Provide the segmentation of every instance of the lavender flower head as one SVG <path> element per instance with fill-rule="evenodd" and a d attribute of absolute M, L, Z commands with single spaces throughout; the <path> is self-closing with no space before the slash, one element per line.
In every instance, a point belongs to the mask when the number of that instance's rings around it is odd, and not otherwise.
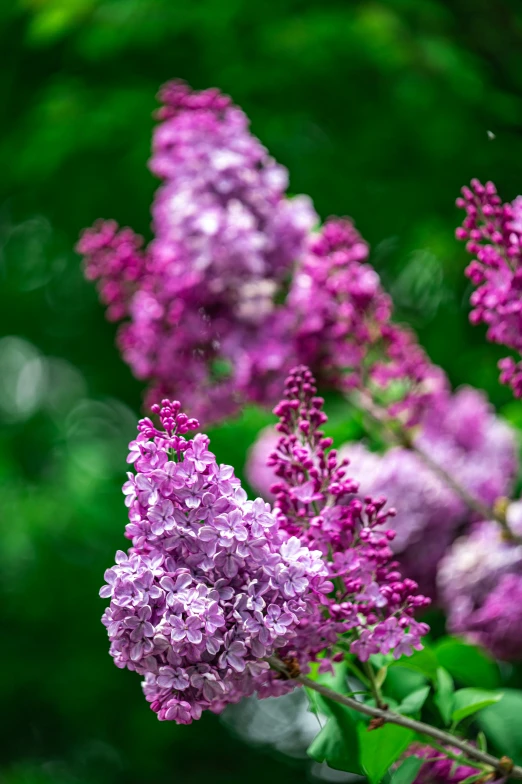
<path fill-rule="evenodd" d="M 180 412 L 180 403 L 165 400 L 152 408 L 161 420 L 162 430 L 155 427 L 150 419 L 140 420 L 138 438 L 131 443 L 128 461 L 135 464 L 136 473 L 130 472 L 123 488 L 130 516 L 125 535 L 133 542 L 127 554 L 119 550 L 115 565 L 105 573 L 106 584 L 99 594 L 112 599 L 102 618 L 111 642 L 110 652 L 117 666 L 135 671 L 144 677 L 144 694 L 159 718 L 185 724 L 197 719 L 205 708 L 216 712 L 256 690 L 262 696 L 281 693 L 290 686 L 274 677 L 264 659 L 278 649 L 292 650 L 300 622 L 312 612 L 319 595 L 331 589 L 320 550 L 313 551 L 279 527 L 276 517 L 264 500 L 249 501 L 231 467 L 217 464 L 206 436 L 198 433 L 191 441 L 183 436 L 199 424 Z"/>
<path fill-rule="evenodd" d="M 469 319 L 475 324 L 486 323 L 488 340 L 512 348 L 520 354 L 522 350 L 522 198 L 518 196 L 512 203 L 502 203 L 493 183 L 489 182 L 483 185 L 475 178 L 471 183 L 471 188 L 462 187 L 462 197 L 457 200 L 457 206 L 466 210 L 466 217 L 455 233 L 458 239 L 467 241 L 466 249 L 475 257 L 466 269 L 466 273 L 476 288 L 471 297 L 472 310 Z M 511 386 L 516 397 L 522 397 L 522 363 L 509 357 L 500 361 L 501 382 Z"/>
<path fill-rule="evenodd" d="M 344 634 L 351 651 L 364 661 L 372 654 L 393 652 L 396 658 L 422 647 L 420 639 L 428 627 L 414 619 L 414 611 L 429 603 L 429 599 L 417 594 L 417 584 L 409 579 L 402 579 L 389 546 L 395 535 L 392 530 L 381 530 L 395 511 L 385 509 L 385 499 L 366 497 L 363 502 L 354 496 L 358 488 L 357 483 L 346 475 L 347 460 L 338 460 L 336 451 L 330 448 L 333 440 L 325 437 L 321 427 L 328 419 L 322 410 L 323 400 L 317 397 L 313 376 L 307 368 L 300 367 L 291 372 L 286 385 L 285 398 L 274 411 L 281 419 L 276 428 L 281 436 L 276 448 L 269 458 L 278 480 L 272 489 L 275 494 L 279 525 L 304 546 L 322 552 L 333 588 L 329 596 L 319 596 L 315 611 L 300 623 L 297 648 L 314 656 L 324 650 L 323 665 L 336 656 L 333 647 L 339 634 Z"/>
<path fill-rule="evenodd" d="M 118 335 L 123 355 L 137 377 L 150 381 L 149 400 L 175 394 L 191 401 L 191 411 L 209 422 L 234 413 L 245 399 L 274 403 L 273 379 L 287 360 L 287 348 L 281 340 L 287 326 L 286 313 L 275 313 L 275 298 L 294 263 L 304 251 L 306 237 L 317 218 L 308 197 L 286 198 L 287 171 L 269 157 L 266 150 L 249 131 L 246 115 L 215 89 L 194 93 L 182 82 L 170 82 L 159 92 L 164 106 L 158 113 L 160 122 L 154 133 L 151 170 L 163 180 L 152 206 L 154 238 L 145 251 L 130 229 L 119 230 L 115 222 L 99 223 L 82 235 L 77 249 L 86 257 L 86 276 L 98 282 L 101 297 L 108 307 L 108 316 L 115 320 L 126 319 Z"/>
<path fill-rule="evenodd" d="M 438 579 L 439 587 L 448 615 L 448 626 L 452 632 L 465 635 L 472 641 L 484 646 L 496 657 L 502 660 L 520 660 L 522 656 L 522 545 L 507 540 L 498 523 L 487 521 L 477 524 L 469 535 L 458 539 L 440 564 Z M 520 538 L 522 534 L 522 502 L 518 501 L 508 508 L 507 519 L 511 531 Z"/>

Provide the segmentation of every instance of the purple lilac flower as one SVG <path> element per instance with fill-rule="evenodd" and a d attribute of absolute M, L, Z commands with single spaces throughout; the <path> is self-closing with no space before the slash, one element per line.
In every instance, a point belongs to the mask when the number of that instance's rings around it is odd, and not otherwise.
<path fill-rule="evenodd" d="M 358 489 L 357 483 L 346 475 L 347 461 L 339 461 L 335 450 L 330 450 L 332 439 L 324 437 L 321 427 L 328 419 L 322 410 L 324 400 L 317 397 L 313 376 L 307 368 L 299 367 L 291 373 L 286 385 L 285 399 L 274 410 L 280 421 L 276 428 L 281 437 L 269 460 L 278 479 L 273 487 L 280 526 L 293 538 L 283 546 L 290 566 L 278 571 L 280 584 L 299 595 L 299 582 L 305 578 L 307 558 L 299 548 L 321 550 L 331 583 L 328 595 L 318 593 L 314 612 L 300 622 L 297 649 L 315 655 L 326 649 L 326 658 L 336 656 L 334 646 L 339 634 L 346 635 L 352 650 L 363 662 L 373 653 L 394 651 L 396 657 L 422 647 L 420 639 L 428 627 L 414 619 L 414 611 L 429 603 L 429 599 L 417 594 L 417 584 L 409 579 L 402 579 L 389 546 L 395 535 L 391 530 L 380 530 L 394 514 L 393 510 L 385 511 L 385 499 L 365 497 L 364 502 L 354 496 Z"/>
<path fill-rule="evenodd" d="M 506 541 L 498 522 L 483 522 L 476 525 L 470 534 L 457 540 L 440 565 L 438 577 L 439 588 L 448 616 L 448 626 L 452 632 L 465 635 L 472 641 L 484 646 L 496 657 L 502 660 L 520 660 L 522 656 L 522 545 Z M 522 502 L 518 501 L 508 508 L 507 519 L 511 530 L 520 537 L 522 533 Z"/>
<path fill-rule="evenodd" d="M 432 364 L 418 344 L 412 332 L 390 321 L 393 309 L 391 298 L 384 291 L 378 274 L 368 261 L 368 246 L 349 220 L 329 219 L 311 242 L 309 249 L 294 277 L 288 299 L 288 306 L 297 319 L 295 330 L 295 353 L 316 375 L 320 384 L 344 390 L 362 388 L 385 401 L 381 393 L 386 391 L 386 405 L 391 416 L 399 416 L 408 426 L 415 424 L 428 403 L 446 384 L 444 372 Z M 391 383 L 400 382 L 400 393 L 390 400 Z"/>
<path fill-rule="evenodd" d="M 466 210 L 466 217 L 455 233 L 458 239 L 467 241 L 466 249 L 475 257 L 466 269 L 466 273 L 476 288 L 471 297 L 472 310 L 469 318 L 473 324 L 486 323 L 488 340 L 508 347 L 522 354 L 522 197 L 518 196 L 512 203 L 502 203 L 493 183 L 489 182 L 483 185 L 475 178 L 471 183 L 471 188 L 462 187 L 462 197 L 457 200 L 457 206 Z M 511 386 L 516 397 L 522 397 L 522 363 L 509 356 L 499 362 L 501 382 Z"/>
<path fill-rule="evenodd" d="M 386 523 L 396 531 L 396 538 L 389 544 L 401 564 L 404 574 L 418 582 L 422 592 L 432 598 L 436 598 L 436 578 L 438 563 L 460 531 L 470 524 L 472 517 L 467 505 L 432 472 L 413 451 L 400 447 L 391 448 L 383 455 L 371 451 L 362 443 L 341 446 L 339 456 L 349 460 L 350 474 L 359 484 L 359 497 L 385 495 L 390 505 L 397 508 L 397 514 Z M 510 495 L 518 468 L 516 437 L 512 429 L 498 418 L 482 393 L 469 387 L 463 387 L 453 394 L 438 395 L 437 402 L 423 416 L 414 440 L 475 497 L 491 507 L 498 498 Z M 273 427 L 263 430 L 250 452 L 247 464 L 247 476 L 252 487 L 268 500 L 274 497 L 270 489 L 276 480 L 273 467 L 267 466 L 267 460 L 277 441 L 277 433 Z"/>
<path fill-rule="evenodd" d="M 105 573 L 106 584 L 99 593 L 111 601 L 102 618 L 111 642 L 110 651 L 117 667 L 133 670 L 144 676 L 144 693 L 159 718 L 186 724 L 199 717 L 205 708 L 216 712 L 256 690 L 263 696 L 282 693 L 293 685 L 276 679 L 263 659 L 280 649 L 293 651 L 300 623 L 311 614 L 319 596 L 331 589 L 321 551 L 309 549 L 279 526 L 276 516 L 263 500 L 249 501 L 231 467 L 217 464 L 206 435 L 198 434 L 190 441 L 183 436 L 199 424 L 180 412 L 180 403 L 164 400 L 152 409 L 160 418 L 162 429 L 156 428 L 150 419 L 140 420 L 138 438 L 129 445 L 129 461 L 136 466 L 124 488 L 130 516 L 125 535 L 133 542 L 127 553 L 117 552 L 116 564 Z"/>
<path fill-rule="evenodd" d="M 464 765 L 460 765 L 436 749 L 429 746 L 418 743 L 414 743 L 408 749 L 403 757 L 415 756 L 426 760 L 422 765 L 413 783 L 414 784 L 458 784 L 473 775 L 477 774 L 477 769 Z M 459 749 L 449 748 L 455 755 L 460 753 Z"/>
<path fill-rule="evenodd" d="M 305 239 L 317 219 L 308 197 L 286 198 L 287 171 L 270 158 L 264 146 L 249 132 L 247 116 L 216 90 L 193 92 L 182 82 L 168 83 L 159 94 L 164 106 L 158 113 L 160 122 L 154 133 L 151 170 L 164 181 L 156 193 L 152 209 L 154 238 L 145 251 L 131 229 L 119 229 L 114 222 L 100 222 L 83 233 L 77 248 L 85 257 L 87 278 L 98 281 L 100 293 L 112 320 L 126 319 L 119 332 L 119 346 L 136 376 L 150 382 L 149 401 L 175 393 L 190 401 L 191 411 L 208 421 L 232 415 L 244 399 L 273 403 L 277 398 L 274 376 L 281 387 L 288 356 L 288 313 L 274 304 L 293 265 L 304 251 Z"/>

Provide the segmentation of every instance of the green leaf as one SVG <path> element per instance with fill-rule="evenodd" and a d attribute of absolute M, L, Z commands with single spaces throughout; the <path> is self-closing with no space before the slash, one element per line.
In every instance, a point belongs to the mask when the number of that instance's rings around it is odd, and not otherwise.
<path fill-rule="evenodd" d="M 345 661 L 334 663 L 334 672 L 319 672 L 319 662 L 314 662 L 311 666 L 311 671 L 308 677 L 316 682 L 326 686 L 338 693 L 343 694 L 349 694 L 349 690 L 347 680 L 347 672 L 348 668 Z M 339 703 L 336 703 L 313 690 L 307 689 L 308 694 L 312 708 L 312 712 L 316 712 L 316 708 L 327 716 L 332 716 L 332 705 L 337 707 Z"/>
<path fill-rule="evenodd" d="M 322 700 L 328 705 L 329 717 L 327 722 L 313 741 L 307 750 L 308 755 L 320 763 L 326 762 L 330 767 L 335 769 L 359 774 L 363 772 L 359 759 L 359 743 L 356 722 L 352 713 L 349 709 L 323 696 Z"/>
<path fill-rule="evenodd" d="M 474 646 L 453 638 L 447 637 L 438 642 L 434 649 L 439 663 L 451 674 L 453 678 L 466 686 L 480 686 L 486 689 L 493 689 L 498 687 L 500 683 L 500 676 L 497 664 L 480 649 Z"/>
<path fill-rule="evenodd" d="M 390 767 L 403 753 L 410 744 L 414 737 L 414 731 L 392 724 L 387 724 L 377 729 L 369 731 L 366 724 L 359 723 L 357 728 L 359 737 L 360 755 L 362 766 L 371 784 L 378 784 Z"/>
<path fill-rule="evenodd" d="M 343 661 L 339 662 L 333 664 L 334 672 L 319 672 L 319 662 L 311 662 L 311 671 L 308 677 L 312 680 L 323 685 L 327 686 L 333 690 L 340 693 L 346 693 L 348 689 L 347 684 L 347 664 Z"/>
<path fill-rule="evenodd" d="M 390 667 L 396 666 L 400 666 L 420 673 L 434 682 L 436 678 L 436 672 L 439 665 L 438 659 L 432 649 L 426 647 L 423 650 L 414 652 L 410 657 L 403 656 L 395 662 L 391 663 Z"/>
<path fill-rule="evenodd" d="M 454 685 L 452 677 L 445 668 L 439 667 L 437 671 L 436 686 L 437 691 L 434 700 L 446 725 L 450 723 L 454 705 Z"/>
<path fill-rule="evenodd" d="M 412 756 L 405 759 L 394 773 L 389 784 L 411 784 L 415 779 L 420 768 L 425 760 Z"/>
<path fill-rule="evenodd" d="M 422 708 L 427 698 L 430 691 L 430 686 L 426 686 L 418 689 L 407 696 L 401 703 L 398 708 L 399 713 L 411 715 L 419 712 Z"/>
<path fill-rule="evenodd" d="M 399 703 L 403 701 L 410 693 L 426 685 L 427 681 L 425 677 L 420 673 L 416 671 L 407 669 L 401 666 L 388 668 L 388 673 L 386 681 L 386 699 L 392 697 Z"/>
<path fill-rule="evenodd" d="M 516 764 L 522 764 L 522 734 L 520 730 L 520 722 L 522 715 L 522 691 L 513 689 L 506 689 L 502 700 L 498 703 L 484 709 L 477 718 L 478 723 L 499 754 L 505 754 L 512 758 Z"/>
<path fill-rule="evenodd" d="M 454 724 L 457 724 L 465 718 L 489 706 L 498 702 L 502 699 L 503 694 L 498 692 L 493 692 L 480 689 L 468 688 L 458 690 L 454 694 L 454 704 L 451 717 Z"/>

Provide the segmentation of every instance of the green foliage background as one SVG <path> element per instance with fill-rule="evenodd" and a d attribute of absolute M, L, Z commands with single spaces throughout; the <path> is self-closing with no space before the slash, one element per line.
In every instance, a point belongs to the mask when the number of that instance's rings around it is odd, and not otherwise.
<path fill-rule="evenodd" d="M 461 185 L 474 176 L 493 179 L 508 200 L 519 193 L 522 122 L 522 8 L 517 0 L 281 0 L 255 3 L 250 0 L 17 0 L 0 4 L 1 73 L 0 192 L 0 603 L 3 619 L 0 652 L 0 694 L 4 727 L 0 737 L 0 781 L 4 784 L 139 783 L 156 780 L 182 784 L 307 781 L 307 766 L 239 743 L 216 717 L 209 716 L 189 729 L 158 723 L 143 701 L 136 676 L 116 670 L 108 656 L 97 591 L 115 550 L 123 545 L 124 508 L 119 491 L 124 474 L 126 445 L 133 433 L 143 391 L 114 349 L 114 326 L 106 323 L 92 287 L 84 282 L 73 247 L 80 229 L 98 217 L 113 217 L 149 236 L 149 206 L 156 183 L 146 168 L 156 90 L 165 79 L 182 76 L 198 89 L 214 85 L 231 94 L 251 117 L 253 130 L 291 173 L 291 191 L 310 193 L 321 216 L 351 214 L 374 249 L 374 259 L 404 318 L 417 328 L 433 359 L 445 367 L 455 385 L 467 382 L 487 390 L 492 400 L 517 424 L 522 421 L 507 391 L 498 386 L 495 364 L 500 352 L 468 326 L 464 250 L 452 237 L 459 216 L 453 202 Z M 241 468 L 249 442 L 268 416 L 252 411 L 213 434 L 218 457 Z"/>

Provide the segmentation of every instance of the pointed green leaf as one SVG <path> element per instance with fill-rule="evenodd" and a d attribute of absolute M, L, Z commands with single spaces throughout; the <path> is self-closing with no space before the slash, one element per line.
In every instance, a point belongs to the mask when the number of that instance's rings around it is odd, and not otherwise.
<path fill-rule="evenodd" d="M 400 666 L 420 673 L 429 679 L 434 681 L 436 677 L 436 673 L 439 663 L 436 654 L 429 648 L 424 648 L 423 650 L 414 652 L 410 657 L 403 656 L 395 662 L 388 666 L 392 667 L 395 666 Z"/>
<path fill-rule="evenodd" d="M 471 688 L 459 689 L 454 694 L 454 703 L 451 717 L 454 724 L 457 724 L 465 718 L 487 707 L 500 701 L 503 695 L 503 693 Z"/>
<path fill-rule="evenodd" d="M 378 784 L 390 767 L 403 753 L 412 741 L 414 737 L 414 731 L 392 724 L 387 724 L 375 730 L 368 730 L 367 724 L 359 723 L 358 727 L 360 755 L 362 766 L 371 784 Z"/>
<path fill-rule="evenodd" d="M 522 691 L 514 689 L 506 689 L 502 700 L 498 703 L 484 709 L 477 718 L 478 723 L 499 754 L 505 754 L 512 758 L 516 764 L 522 764 L 522 734 L 520 730 L 520 722 L 522 715 Z"/>
<path fill-rule="evenodd" d="M 325 762 L 332 768 L 339 770 L 360 774 L 362 770 L 359 759 L 359 744 L 356 721 L 350 709 L 324 697 L 321 699 L 328 705 L 329 717 L 327 723 L 312 742 L 307 751 L 308 755 L 320 763 Z"/>
<path fill-rule="evenodd" d="M 415 779 L 424 761 L 424 760 L 414 756 L 412 756 L 405 759 L 394 773 L 389 784 L 411 784 Z"/>
<path fill-rule="evenodd" d="M 437 691 L 434 700 L 446 725 L 450 723 L 454 705 L 454 687 L 453 680 L 445 668 L 439 667 L 437 671 L 436 686 Z"/>
<path fill-rule="evenodd" d="M 452 676 L 456 680 L 466 686 L 479 686 L 488 689 L 495 689 L 501 681 L 497 664 L 479 648 L 450 637 L 446 637 L 439 641 L 434 648 L 438 661 Z"/>
<path fill-rule="evenodd" d="M 399 713 L 410 715 L 417 713 L 421 710 L 430 692 L 430 686 L 425 686 L 416 690 L 407 696 L 401 703 L 398 708 Z"/>
<path fill-rule="evenodd" d="M 389 697 L 393 697 L 399 704 L 412 692 L 422 687 L 427 685 L 427 678 L 418 672 L 413 670 L 409 670 L 401 666 L 388 668 L 388 673 L 386 681 L 386 701 Z"/>

